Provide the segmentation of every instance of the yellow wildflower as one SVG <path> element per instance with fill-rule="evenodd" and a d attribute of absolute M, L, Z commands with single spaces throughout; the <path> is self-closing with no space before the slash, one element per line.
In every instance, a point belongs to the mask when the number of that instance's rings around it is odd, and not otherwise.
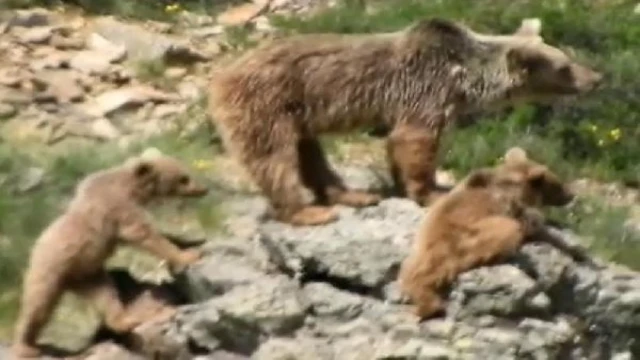
<path fill-rule="evenodd" d="M 211 161 L 201 159 L 193 161 L 193 165 L 194 167 L 199 170 L 203 170 L 211 168 L 213 166 L 213 162 Z"/>
<path fill-rule="evenodd" d="M 604 141 L 605 140 L 601 139 L 597 141 L 599 142 L 597 143 L 599 147 L 605 146 L 604 145 Z"/>
<path fill-rule="evenodd" d="M 165 12 L 170 13 L 174 13 L 179 11 L 180 9 L 180 5 L 177 3 L 172 4 L 166 5 L 165 10 Z"/>
<path fill-rule="evenodd" d="M 591 124 L 588 129 L 592 132 L 596 132 L 598 129 L 597 125 L 593 124 Z"/>
<path fill-rule="evenodd" d="M 611 130 L 609 134 L 610 136 L 614 141 L 618 141 L 621 137 L 621 130 L 618 128 L 614 128 L 616 129 Z"/>

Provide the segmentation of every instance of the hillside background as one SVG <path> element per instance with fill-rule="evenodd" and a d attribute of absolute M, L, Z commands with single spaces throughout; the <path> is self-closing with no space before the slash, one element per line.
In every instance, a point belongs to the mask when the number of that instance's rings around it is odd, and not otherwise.
<path fill-rule="evenodd" d="M 329 2 L 309 0 L 279 0 L 254 2 L 94 0 L 58 1 L 4 0 L 0 10 L 0 221 L 0 339 L 9 340 L 17 308 L 21 278 L 31 244 L 46 225 L 59 213 L 78 179 L 92 171 L 109 166 L 151 145 L 189 161 L 217 190 L 179 215 L 162 208 L 157 214 L 171 226 L 216 232 L 225 210 L 216 208 L 217 197 L 239 192 L 256 192 L 235 162 L 225 154 L 205 112 L 206 78 L 211 65 L 237 54 L 268 37 L 297 33 L 330 32 L 347 33 L 397 30 L 422 17 L 436 16 L 462 20 L 478 31 L 508 33 L 516 29 L 523 17 L 540 17 L 544 39 L 606 74 L 606 84 L 595 93 L 551 106 L 525 106 L 463 120 L 446 138 L 442 155 L 443 173 L 459 178 L 472 168 L 493 164 L 509 146 L 520 145 L 567 178 L 573 180 L 581 191 L 580 201 L 570 209 L 556 210 L 550 215 L 574 229 L 592 249 L 611 260 L 640 270 L 640 216 L 638 190 L 640 175 L 640 5 L 635 1 L 597 0 L 414 0 Z M 335 162 L 363 164 L 385 170 L 383 140 L 365 129 L 360 133 L 323 139 Z M 127 249 L 118 253 L 112 263 L 125 264 L 146 275 L 159 267 L 157 260 Z M 58 316 L 62 318 L 87 310 L 69 298 Z M 185 51 L 171 54 L 169 43 L 183 43 Z M 102 53 L 108 61 L 91 60 Z"/>

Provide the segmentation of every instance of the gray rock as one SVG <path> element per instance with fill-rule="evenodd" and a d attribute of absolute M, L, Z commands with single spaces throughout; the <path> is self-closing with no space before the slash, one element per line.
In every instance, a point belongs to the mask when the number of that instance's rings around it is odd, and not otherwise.
<path fill-rule="evenodd" d="M 224 294 L 239 286 L 246 286 L 264 279 L 265 275 L 258 260 L 250 257 L 251 251 L 246 243 L 234 243 L 232 244 L 218 244 L 207 251 L 207 255 L 203 260 L 191 267 L 185 275 L 180 278 L 185 283 L 181 284 L 192 301 L 200 301 Z"/>
<path fill-rule="evenodd" d="M 491 314 L 505 316 L 517 316 L 532 312 L 546 312 L 550 303 L 546 295 L 540 291 L 535 282 L 519 269 L 511 265 L 499 265 L 491 267 L 483 267 L 461 274 L 458 278 L 455 290 L 451 293 L 447 310 L 448 314 L 456 318 L 462 318 L 475 315 Z"/>
<path fill-rule="evenodd" d="M 33 8 L 28 10 L 21 10 L 15 11 L 8 23 L 9 26 L 29 27 L 33 27 L 44 26 L 51 24 L 52 20 L 52 13 L 46 9 L 40 8 Z"/>
<path fill-rule="evenodd" d="M 326 283 L 317 282 L 315 283 L 310 283 L 304 286 L 304 291 L 306 296 L 310 303 L 312 311 L 316 316 L 323 317 L 333 317 L 343 321 L 353 319 L 362 313 L 365 300 L 360 296 L 339 290 Z"/>
<path fill-rule="evenodd" d="M 266 277 L 249 285 L 237 286 L 221 296 L 208 301 L 207 304 L 216 308 L 222 312 L 250 324 L 256 325 L 263 333 L 277 335 L 288 334 L 302 326 L 308 306 L 296 283 L 285 276 Z"/>
<path fill-rule="evenodd" d="M 251 359 L 258 360 L 285 360 L 290 359 L 303 360 L 330 360 L 335 359 L 335 353 L 327 341 L 320 339 L 312 339 L 303 337 L 301 338 L 272 338 L 263 343 L 253 355 Z"/>
<path fill-rule="evenodd" d="M 140 85 L 130 86 L 107 91 L 99 95 L 86 105 L 86 109 L 87 113 L 97 116 L 103 116 L 108 115 L 118 110 L 136 106 L 140 106 L 148 102 L 163 102 L 180 100 L 178 97 L 161 91 L 148 86 Z"/>
<path fill-rule="evenodd" d="M 303 277 L 325 277 L 334 278 L 366 291 L 381 293 L 384 286 L 395 279 L 398 266 L 408 252 L 408 248 L 401 246 L 411 242 L 416 223 L 423 215 L 416 204 L 395 199 L 384 200 L 378 207 L 365 208 L 357 210 L 346 208 L 340 208 L 340 219 L 336 222 L 323 227 L 294 227 L 276 222 L 268 222 L 262 226 L 260 239 L 268 249 L 280 266 Z"/>
<path fill-rule="evenodd" d="M 127 53 L 128 60 L 139 61 L 160 61 L 169 59 L 185 63 L 190 63 L 200 61 L 207 61 L 209 57 L 195 50 L 188 44 L 182 41 L 163 34 L 156 33 L 148 30 L 140 26 L 120 22 L 112 17 L 103 17 L 96 20 L 94 24 L 96 33 L 117 46 L 125 46 Z"/>
<path fill-rule="evenodd" d="M 48 27 L 36 27 L 28 29 L 24 32 L 20 33 L 18 37 L 21 42 L 25 43 L 40 44 L 44 44 L 48 42 L 51 38 L 53 34 L 53 27 L 46 26 Z"/>
<path fill-rule="evenodd" d="M 30 167 L 25 170 L 23 174 L 21 174 L 21 178 L 19 182 L 18 189 L 21 192 L 26 192 L 31 190 L 41 185 L 45 175 L 45 170 L 41 168 L 37 167 Z"/>

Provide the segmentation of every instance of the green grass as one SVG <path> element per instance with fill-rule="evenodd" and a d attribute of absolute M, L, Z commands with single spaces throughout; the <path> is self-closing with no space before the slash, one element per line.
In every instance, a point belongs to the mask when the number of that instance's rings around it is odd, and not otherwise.
<path fill-rule="evenodd" d="M 594 197 L 581 197 L 569 210 L 563 209 L 551 209 L 547 212 L 550 218 L 569 225 L 571 230 L 580 235 L 585 244 L 594 252 L 606 260 L 625 265 L 636 270 L 640 270 L 640 232 L 633 230 L 627 223 L 630 217 L 630 208 L 623 206 L 614 206 Z"/>

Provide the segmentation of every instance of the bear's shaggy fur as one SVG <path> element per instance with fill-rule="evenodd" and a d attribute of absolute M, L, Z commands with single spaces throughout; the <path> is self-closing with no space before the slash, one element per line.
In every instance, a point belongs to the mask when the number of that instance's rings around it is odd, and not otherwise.
<path fill-rule="evenodd" d="M 601 74 L 574 62 L 560 50 L 545 43 L 539 35 L 540 23 L 538 19 L 526 19 L 513 35 L 492 35 L 480 34 L 459 23 L 441 19 L 421 20 L 399 32 L 380 34 L 344 35 L 332 34 L 301 35 L 273 41 L 257 48 L 212 73 L 209 98 L 210 114 L 227 148 L 242 164 L 269 200 L 278 219 L 294 224 L 309 225 L 331 222 L 338 217 L 330 205 L 368 206 L 379 201 L 381 196 L 347 189 L 326 159 L 316 135 L 323 133 L 343 133 L 358 128 L 384 125 L 390 129 L 388 152 L 391 170 L 409 197 L 421 204 L 428 203 L 435 187 L 434 170 L 442 130 L 460 114 L 525 101 L 554 99 L 562 95 L 583 93 L 592 89 L 600 82 Z M 317 202 L 312 204 L 311 194 Z"/>
<path fill-rule="evenodd" d="M 398 277 L 400 288 L 416 307 L 416 314 L 423 319 L 433 316 L 443 310 L 443 302 L 438 292 L 453 281 L 462 272 L 506 257 L 514 253 L 523 242 L 544 229 L 544 218 L 537 208 L 541 206 L 564 206 L 573 199 L 573 195 L 561 181 L 547 167 L 528 158 L 523 149 L 513 147 L 507 153 L 503 164 L 496 167 L 475 170 L 449 193 L 434 202 L 427 214 L 416 236 L 412 252 L 402 263 Z"/>
<path fill-rule="evenodd" d="M 104 315 L 106 324 L 115 331 L 125 332 L 130 330 L 139 323 L 126 313 L 111 278 L 104 268 L 105 261 L 111 256 L 119 241 L 123 241 L 146 250 L 168 261 L 171 266 L 178 271 L 201 258 L 198 250 L 181 250 L 154 229 L 143 206 L 153 200 L 174 196 L 192 197 L 206 195 L 207 188 L 197 183 L 179 161 L 152 150 L 130 159 L 121 165 L 90 174 L 79 183 L 74 196 L 64 213 L 48 226 L 34 244 L 24 279 L 21 306 L 14 339 L 14 353 L 19 357 L 36 357 L 40 351 L 36 343 L 41 331 L 48 321 L 63 292 L 69 290 L 92 300 Z"/>

